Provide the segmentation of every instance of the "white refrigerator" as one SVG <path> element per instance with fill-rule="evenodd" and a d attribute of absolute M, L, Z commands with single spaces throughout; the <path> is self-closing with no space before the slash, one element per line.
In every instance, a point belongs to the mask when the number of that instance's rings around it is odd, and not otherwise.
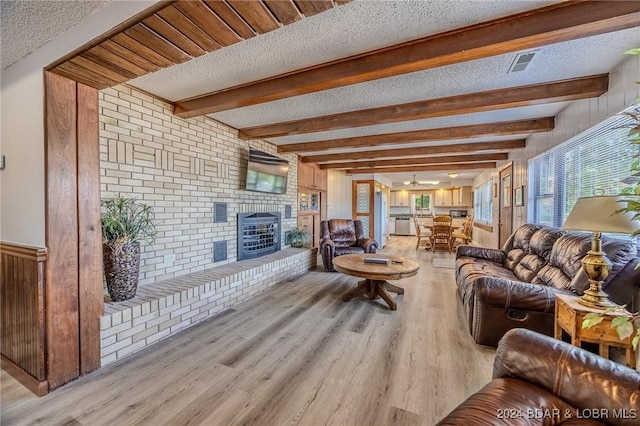
<path fill-rule="evenodd" d="M 373 237 L 378 243 L 379 248 L 383 248 L 386 244 L 388 236 L 387 200 L 386 194 L 380 191 L 375 192 L 374 205 L 374 235 Z"/>

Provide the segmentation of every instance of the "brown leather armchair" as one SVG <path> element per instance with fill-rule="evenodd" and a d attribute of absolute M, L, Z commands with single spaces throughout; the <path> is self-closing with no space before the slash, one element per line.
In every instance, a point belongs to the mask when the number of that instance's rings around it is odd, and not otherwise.
<path fill-rule="evenodd" d="M 632 369 L 553 338 L 525 329 L 513 329 L 505 334 L 498 347 L 494 363 L 493 380 L 462 403 L 436 425 L 570 425 L 637 425 L 640 420 L 640 373 Z"/>
<path fill-rule="evenodd" d="M 375 253 L 379 244 L 373 238 L 364 238 L 363 226 L 361 220 L 339 219 L 332 219 L 334 220 L 322 221 L 320 225 L 320 236 L 321 240 L 320 247 L 324 266 L 327 271 L 336 271 L 333 267 L 333 257 L 341 255 L 348 254 Z"/>

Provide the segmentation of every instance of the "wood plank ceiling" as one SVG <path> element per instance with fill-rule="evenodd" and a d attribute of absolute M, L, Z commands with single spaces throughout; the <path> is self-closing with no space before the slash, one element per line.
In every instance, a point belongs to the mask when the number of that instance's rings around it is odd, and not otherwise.
<path fill-rule="evenodd" d="M 174 114 L 186 118 L 229 110 L 432 68 L 623 30 L 640 26 L 640 1 L 570 1 L 562 2 L 426 37 L 202 95 L 174 102 Z M 105 88 L 180 63 L 325 11 L 349 1 L 270 0 L 252 1 L 232 0 L 168 1 L 53 66 L 54 72 L 99 89 Z M 278 152 L 299 154 L 302 162 L 316 162 L 324 169 L 338 169 L 351 174 L 495 168 L 498 162 L 508 159 L 508 151 L 525 147 L 522 135 L 552 130 L 554 125 L 554 117 L 538 117 L 533 119 L 379 134 L 309 142 L 278 144 Z M 600 96 L 608 90 L 608 74 L 596 75 L 493 90 L 307 118 L 298 120 L 239 128 L 239 136 L 244 139 L 265 139 L 343 129 L 577 100 Z M 462 142 L 438 146 L 404 147 L 407 143 L 423 143 L 462 140 Z M 490 138 L 499 136 L 513 136 L 513 140 L 504 140 L 473 142 L 475 138 Z M 390 148 L 368 150 L 369 146 Z"/>
<path fill-rule="evenodd" d="M 162 2 L 147 12 L 125 23 L 97 42 L 93 42 L 51 66 L 49 70 L 55 73 L 98 89 L 104 89 L 152 72 L 184 62 L 213 51 L 274 30 L 299 20 L 325 11 L 351 0 L 250 0 L 188 0 Z"/>

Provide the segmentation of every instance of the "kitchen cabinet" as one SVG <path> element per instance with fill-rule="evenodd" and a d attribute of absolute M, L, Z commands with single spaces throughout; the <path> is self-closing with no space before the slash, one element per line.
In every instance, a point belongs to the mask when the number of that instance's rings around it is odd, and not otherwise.
<path fill-rule="evenodd" d="M 409 195 L 407 191 L 392 191 L 390 194 L 390 206 L 396 207 L 401 206 L 405 207 L 409 206 L 409 199 L 410 199 Z"/>
<path fill-rule="evenodd" d="M 298 186 L 301 187 L 315 189 L 321 191 L 325 191 L 327 188 L 327 174 L 325 170 L 322 170 L 315 166 L 299 162 L 298 165 Z"/>
<path fill-rule="evenodd" d="M 309 191 L 302 189 L 298 190 L 298 212 L 311 212 L 316 213 L 320 212 L 321 206 L 321 192 Z"/>
<path fill-rule="evenodd" d="M 320 233 L 320 214 L 298 213 L 298 229 L 305 230 L 309 234 L 312 243 L 312 247 L 319 247 Z"/>
<path fill-rule="evenodd" d="M 435 207 L 471 207 L 471 187 L 467 186 L 463 187 L 459 187 L 450 189 L 439 189 L 435 191 L 434 198 L 434 203 Z"/>
<path fill-rule="evenodd" d="M 452 191 L 449 189 L 442 189 L 442 188 L 435 191 L 434 198 L 434 203 L 435 207 L 447 207 L 452 205 Z"/>
<path fill-rule="evenodd" d="M 395 220 L 394 218 L 390 218 L 390 219 L 388 222 L 388 235 L 394 235 L 396 232 Z"/>
<path fill-rule="evenodd" d="M 472 187 L 470 186 L 465 186 L 461 188 L 461 202 L 460 206 L 465 206 L 472 207 Z"/>

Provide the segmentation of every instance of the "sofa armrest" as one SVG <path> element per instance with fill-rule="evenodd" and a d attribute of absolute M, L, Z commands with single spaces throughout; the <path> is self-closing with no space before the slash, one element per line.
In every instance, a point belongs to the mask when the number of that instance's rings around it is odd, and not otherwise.
<path fill-rule="evenodd" d="M 356 245 L 363 248 L 365 253 L 376 253 L 376 251 L 378 247 L 378 242 L 371 238 L 363 238 L 357 240 Z"/>
<path fill-rule="evenodd" d="M 572 345 L 526 329 L 513 329 L 506 333 L 499 343 L 494 363 L 493 378 L 519 378 L 548 390 L 578 409 L 594 411 L 598 409 L 606 410 L 612 417 L 614 412 L 638 413 L 640 405 L 640 373 L 625 366 L 593 354 Z M 619 424 L 638 424 L 636 418 L 624 423 L 622 419 Z"/>
<path fill-rule="evenodd" d="M 320 247 L 321 251 L 325 249 L 325 247 L 328 248 L 332 253 L 335 249 L 335 245 L 334 241 L 328 238 L 324 238 L 326 239 L 322 239 L 320 243 Z"/>
<path fill-rule="evenodd" d="M 457 247 L 456 255 L 456 259 L 463 256 L 468 257 L 472 257 L 492 261 L 497 263 L 502 264 L 505 258 L 505 254 L 502 250 L 465 245 L 461 245 Z"/>
<path fill-rule="evenodd" d="M 566 290 L 562 290 L 540 284 L 534 284 L 493 277 L 481 277 L 475 281 L 474 286 L 476 300 L 480 303 L 507 308 L 520 309 L 530 311 L 549 312 L 553 312 L 555 308 L 555 295 L 559 293 L 562 294 L 575 294 Z"/>

